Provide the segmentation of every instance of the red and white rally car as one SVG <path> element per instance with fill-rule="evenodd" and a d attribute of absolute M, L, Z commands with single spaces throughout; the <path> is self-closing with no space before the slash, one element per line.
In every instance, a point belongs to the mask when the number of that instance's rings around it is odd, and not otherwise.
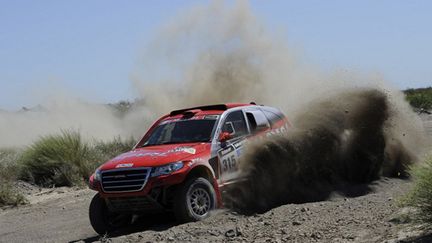
<path fill-rule="evenodd" d="M 225 104 L 205 106 L 176 110 L 162 117 L 153 124 L 144 136 L 131 151 L 120 155 L 100 166 L 90 178 L 89 184 L 91 189 L 98 191 L 91 203 L 89 213 L 91 225 L 97 233 L 102 234 L 112 231 L 130 222 L 133 215 L 147 215 L 165 211 L 172 211 L 179 222 L 198 221 L 208 216 L 210 210 L 222 206 L 222 193 L 227 186 L 239 180 L 238 166 L 237 162 L 242 153 L 244 143 L 249 139 L 262 137 L 280 133 L 285 133 L 289 127 L 288 120 L 280 110 L 270 107 L 252 104 Z"/>

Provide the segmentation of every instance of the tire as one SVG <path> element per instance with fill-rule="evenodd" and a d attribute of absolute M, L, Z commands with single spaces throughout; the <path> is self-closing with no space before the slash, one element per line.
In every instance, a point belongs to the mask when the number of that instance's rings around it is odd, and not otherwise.
<path fill-rule="evenodd" d="M 212 185 L 209 181 L 201 177 L 189 179 L 178 188 L 177 193 L 175 197 L 174 204 L 174 213 L 178 222 L 183 223 L 197 221 L 201 220 L 209 216 L 211 210 L 215 209 L 216 205 L 216 195 L 214 189 Z"/>
<path fill-rule="evenodd" d="M 90 222 L 93 228 L 98 234 L 102 235 L 110 233 L 131 223 L 132 216 L 130 215 L 111 212 L 109 210 L 104 199 L 100 197 L 98 192 L 93 198 L 90 204 L 89 211 L 89 216 Z"/>

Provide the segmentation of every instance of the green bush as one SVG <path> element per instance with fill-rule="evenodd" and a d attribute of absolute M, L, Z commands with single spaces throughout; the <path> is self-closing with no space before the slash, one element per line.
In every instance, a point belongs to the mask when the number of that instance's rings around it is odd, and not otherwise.
<path fill-rule="evenodd" d="M 42 137 L 24 151 L 21 157 L 22 170 L 21 168 L 21 179 L 43 186 L 66 186 L 83 185 L 98 166 L 115 156 L 131 149 L 136 142 L 132 139 L 123 140 L 119 137 L 115 138 L 111 141 L 106 142 L 102 141 L 95 141 L 91 143 L 84 141 L 79 132 L 75 131 L 63 131 L 59 134 L 46 136 Z"/>
<path fill-rule="evenodd" d="M 415 183 L 413 188 L 406 199 L 404 205 L 408 206 L 412 206 L 418 209 L 415 218 L 421 221 L 428 223 L 432 223 L 432 156 L 425 161 L 425 163 L 411 168 L 411 174 L 413 178 Z"/>
<path fill-rule="evenodd" d="M 46 186 L 69 186 L 81 184 L 84 178 L 88 178 L 93 169 L 89 162 L 91 150 L 89 145 L 83 140 L 79 132 L 73 131 L 63 131 L 57 135 L 51 135 L 42 137 L 37 141 L 25 150 L 21 158 L 21 162 L 23 167 L 21 175 L 22 179 L 33 182 L 39 185 Z"/>
<path fill-rule="evenodd" d="M 18 161 L 22 153 L 22 151 L 18 149 L 7 148 L 3 148 L 1 149 L 0 150 L 0 179 L 4 181 L 7 180 L 7 181 L 11 181 L 15 180 L 18 176 L 20 169 Z"/>
<path fill-rule="evenodd" d="M 406 98 L 408 102 L 409 102 L 411 106 L 417 109 L 424 109 L 429 110 L 427 109 L 432 109 L 432 87 L 428 87 L 430 88 L 409 89 L 405 90 L 404 93 L 406 94 Z"/>
<path fill-rule="evenodd" d="M 81 186 L 88 181 L 89 177 L 99 165 L 120 154 L 128 151 L 134 146 L 136 141 L 132 138 L 123 140 L 119 136 L 110 141 L 93 141 L 92 143 L 84 141 L 79 132 L 66 130 L 54 135 L 44 136 L 39 139 L 30 146 L 23 150 L 17 149 L 0 149 L 0 206 L 9 205 L 18 205 L 26 202 L 25 197 L 18 191 L 14 187 L 15 182 L 19 179 L 42 186 Z"/>
<path fill-rule="evenodd" d="M 20 156 L 21 151 L 16 149 L 0 149 L 0 206 L 10 205 L 14 206 L 26 203 L 26 200 L 24 196 L 13 188 L 13 182 L 16 181 L 20 168 L 17 162 Z"/>
<path fill-rule="evenodd" d="M 15 206 L 27 203 L 27 201 L 24 196 L 20 193 L 14 190 L 13 186 L 11 185 L 9 181 L 4 181 L 0 179 L 0 207 L 3 206 L 8 205 Z"/>
<path fill-rule="evenodd" d="M 134 104 L 133 102 L 123 100 L 116 103 L 110 104 L 108 104 L 108 108 L 109 107 L 113 110 L 114 114 L 118 116 L 119 117 L 124 117 L 132 108 Z"/>

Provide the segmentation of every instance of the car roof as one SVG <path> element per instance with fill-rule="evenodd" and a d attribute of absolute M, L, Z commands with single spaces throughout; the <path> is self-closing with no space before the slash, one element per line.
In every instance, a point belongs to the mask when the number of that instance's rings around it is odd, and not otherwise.
<path fill-rule="evenodd" d="M 193 111 L 195 112 L 212 111 L 216 111 L 220 113 L 222 113 L 226 110 L 237 107 L 244 106 L 250 106 L 255 104 L 237 103 L 225 103 L 227 104 L 222 104 L 210 105 L 193 107 L 177 110 L 172 111 L 170 112 L 170 116 L 172 116 L 185 113 L 185 112 L 189 112 Z"/>

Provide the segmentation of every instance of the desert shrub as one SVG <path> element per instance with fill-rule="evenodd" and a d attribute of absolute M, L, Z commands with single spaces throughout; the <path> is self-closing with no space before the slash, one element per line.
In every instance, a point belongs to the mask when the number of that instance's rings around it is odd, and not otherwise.
<path fill-rule="evenodd" d="M 8 205 L 15 206 L 27 203 L 27 201 L 23 195 L 19 192 L 15 190 L 14 189 L 10 181 L 2 181 L 0 178 L 0 207 L 3 206 Z"/>
<path fill-rule="evenodd" d="M 128 101 L 123 100 L 116 103 L 110 104 L 108 104 L 108 108 L 109 107 L 113 110 L 114 114 L 120 117 L 124 117 L 132 108 L 134 104 L 129 101 Z"/>
<path fill-rule="evenodd" d="M 429 110 L 427 109 L 432 109 L 432 87 L 427 88 L 413 89 L 408 89 L 404 91 L 407 100 L 410 104 L 413 107 L 417 109 L 424 109 Z"/>
<path fill-rule="evenodd" d="M 25 197 L 19 192 L 15 190 L 12 183 L 16 180 L 20 170 L 19 164 L 17 162 L 20 156 L 21 151 L 16 149 L 0 149 L 0 206 L 10 205 L 14 206 L 26 203 Z"/>
<path fill-rule="evenodd" d="M 20 157 L 22 153 L 22 151 L 18 149 L 8 148 L 3 148 L 1 149 L 0 150 L 0 180 L 6 181 L 11 181 L 15 180 L 18 176 L 20 169 L 21 169 L 18 162 Z"/>
<path fill-rule="evenodd" d="M 59 134 L 46 136 L 42 137 L 26 149 L 23 153 L 20 160 L 22 167 L 20 175 L 23 180 L 29 181 L 42 186 L 66 186 L 83 185 L 98 166 L 115 156 L 131 149 L 136 142 L 132 138 L 123 140 L 119 136 L 110 141 L 93 141 L 92 143 L 84 141 L 79 132 L 75 131 L 63 131 Z"/>
<path fill-rule="evenodd" d="M 21 158 L 21 162 L 23 167 L 21 174 L 22 179 L 33 182 L 39 185 L 46 186 L 70 186 L 79 184 L 90 175 L 93 169 L 89 162 L 91 155 L 91 147 L 82 138 L 79 132 L 75 131 L 68 131 L 64 130 L 60 134 L 54 135 L 50 135 L 42 137 L 25 150 Z"/>
<path fill-rule="evenodd" d="M 414 186 L 403 203 L 404 206 L 412 206 L 418 209 L 416 214 L 414 215 L 416 219 L 428 223 L 432 223 L 432 156 L 425 160 L 425 163 L 412 167 L 410 171 L 412 176 L 414 180 Z"/>

